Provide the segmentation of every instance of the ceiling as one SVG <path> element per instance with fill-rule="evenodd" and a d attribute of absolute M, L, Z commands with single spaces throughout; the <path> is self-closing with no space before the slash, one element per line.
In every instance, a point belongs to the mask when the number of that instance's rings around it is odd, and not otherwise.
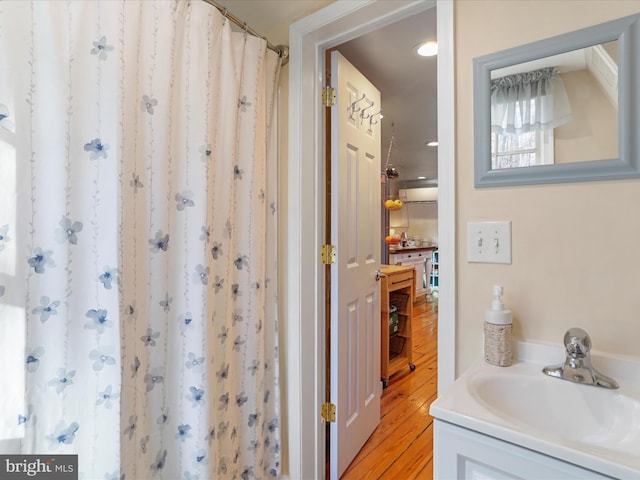
<path fill-rule="evenodd" d="M 226 8 L 234 15 L 247 23 L 247 25 L 257 32 L 264 35 L 283 27 L 288 28 L 289 25 L 333 2 L 333 0 L 213 0 L 218 4 Z"/>
<path fill-rule="evenodd" d="M 436 40 L 436 9 L 434 8 L 382 28 L 337 47 L 339 51 L 380 90 L 384 118 L 382 122 L 382 159 L 384 167 L 387 159 L 392 133 L 395 139 L 388 162 L 397 168 L 400 177 L 394 182 L 408 186 L 418 186 L 417 176 L 424 176 L 429 181 L 437 180 L 437 147 L 427 147 L 428 142 L 437 140 L 437 78 L 436 69 L 437 57 L 420 57 L 416 52 L 417 45 L 429 40 Z"/>
<path fill-rule="evenodd" d="M 381 169 L 386 165 L 392 133 L 395 139 L 388 162 L 398 170 L 399 176 L 397 180 L 392 180 L 391 189 L 433 184 L 437 179 L 437 147 L 427 147 L 426 142 L 437 140 L 437 120 L 436 57 L 419 57 L 415 52 L 415 47 L 424 41 L 436 39 L 436 9 L 432 8 L 424 12 L 384 27 L 335 48 L 345 57 L 380 90 L 384 118 L 382 122 L 382 148 Z M 228 0 L 220 3 L 258 32 L 269 32 L 290 24 L 333 2 L 326 0 Z M 425 176 L 426 180 L 417 180 L 417 176 Z"/>

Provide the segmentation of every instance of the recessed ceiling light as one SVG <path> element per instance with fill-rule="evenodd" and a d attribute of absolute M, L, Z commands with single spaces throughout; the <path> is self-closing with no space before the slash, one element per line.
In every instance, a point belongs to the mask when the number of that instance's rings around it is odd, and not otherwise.
<path fill-rule="evenodd" d="M 417 179 L 419 180 L 423 180 L 427 178 L 424 176 L 418 176 Z"/>
<path fill-rule="evenodd" d="M 437 55 L 438 45 L 436 41 L 428 41 L 419 45 L 417 49 L 417 53 L 421 56 L 433 56 Z"/>
<path fill-rule="evenodd" d="M 438 142 L 436 141 L 432 141 L 427 143 L 427 146 L 433 147 L 438 146 Z"/>

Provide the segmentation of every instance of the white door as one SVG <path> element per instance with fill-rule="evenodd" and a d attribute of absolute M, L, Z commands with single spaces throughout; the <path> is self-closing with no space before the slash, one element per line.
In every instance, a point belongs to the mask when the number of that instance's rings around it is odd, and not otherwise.
<path fill-rule="evenodd" d="M 336 421 L 330 426 L 330 478 L 338 480 L 380 421 L 380 284 L 375 277 L 380 265 L 381 226 L 380 149 L 380 92 L 338 52 L 331 53 L 331 85 L 337 91 L 337 102 L 331 109 L 331 243 L 337 247 L 336 263 L 331 267 L 330 399 L 336 407 Z"/>

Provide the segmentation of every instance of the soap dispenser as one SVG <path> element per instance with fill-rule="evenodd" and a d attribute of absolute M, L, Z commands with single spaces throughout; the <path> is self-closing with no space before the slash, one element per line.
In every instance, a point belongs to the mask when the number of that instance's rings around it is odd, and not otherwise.
<path fill-rule="evenodd" d="M 512 315 L 511 311 L 505 308 L 502 297 L 504 291 L 502 286 L 496 285 L 493 288 L 494 299 L 491 308 L 485 311 L 484 334 L 484 356 L 487 363 L 498 366 L 510 366 L 513 360 L 512 347 Z"/>

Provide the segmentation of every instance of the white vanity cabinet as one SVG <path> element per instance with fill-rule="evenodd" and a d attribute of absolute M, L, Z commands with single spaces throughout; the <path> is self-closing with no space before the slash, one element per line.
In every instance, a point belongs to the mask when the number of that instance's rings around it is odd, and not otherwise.
<path fill-rule="evenodd" d="M 512 480 L 601 480 L 605 479 L 640 480 L 640 433 L 638 417 L 640 406 L 640 359 L 592 351 L 594 363 L 618 381 L 620 387 L 614 390 L 553 378 L 542 373 L 544 365 L 555 364 L 567 355 L 564 345 L 533 342 L 516 342 L 515 361 L 511 367 L 500 367 L 489 364 L 481 357 L 440 394 L 430 407 L 430 413 L 434 418 L 434 478 L 440 480 Z"/>
<path fill-rule="evenodd" d="M 434 419 L 434 478 L 440 480 L 480 479 L 485 480 L 511 480 L 515 478 L 526 480 L 610 480 L 616 477 L 607 476 L 529 449 L 440 420 Z"/>
<path fill-rule="evenodd" d="M 413 266 L 416 270 L 415 293 L 416 298 L 422 295 L 430 295 L 431 291 L 429 283 L 430 283 L 432 264 L 432 249 L 413 249 L 401 251 L 389 252 L 389 265 Z"/>

